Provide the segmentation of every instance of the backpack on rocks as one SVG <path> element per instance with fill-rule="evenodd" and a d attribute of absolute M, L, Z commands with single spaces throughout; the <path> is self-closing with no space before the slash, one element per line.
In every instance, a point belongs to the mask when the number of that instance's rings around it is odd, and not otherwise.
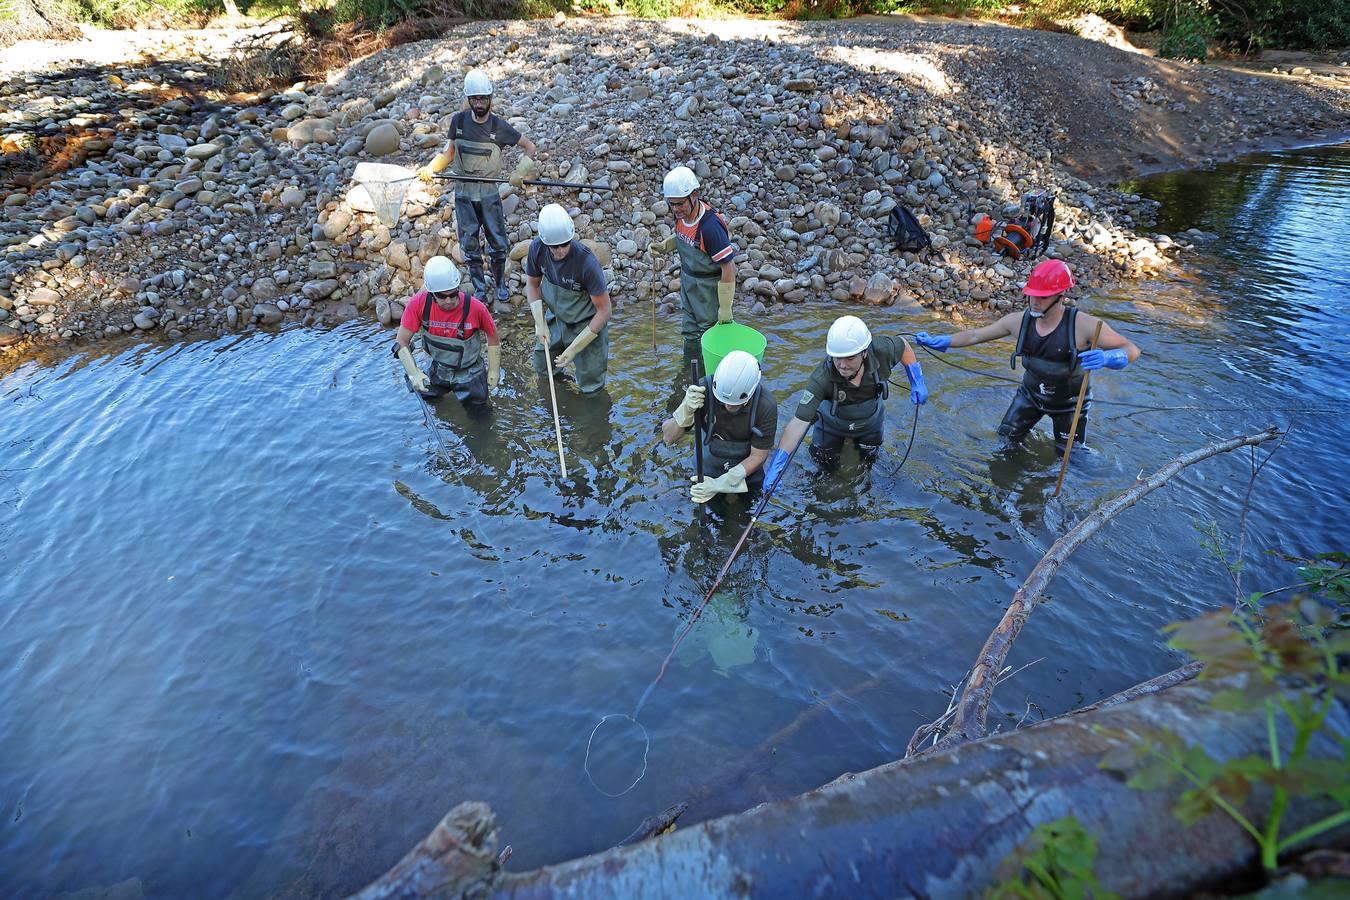
<path fill-rule="evenodd" d="M 896 250 L 900 252 L 918 252 L 931 247 L 931 240 L 915 216 L 903 206 L 897 205 L 890 213 L 887 228 L 887 234 L 892 241 Z"/>

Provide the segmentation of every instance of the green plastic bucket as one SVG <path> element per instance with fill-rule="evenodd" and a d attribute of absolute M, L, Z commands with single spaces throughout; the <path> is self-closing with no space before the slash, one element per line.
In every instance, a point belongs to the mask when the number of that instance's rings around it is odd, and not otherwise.
<path fill-rule="evenodd" d="M 702 335 L 701 346 L 705 374 L 711 375 L 724 357 L 733 350 L 741 350 L 751 354 L 762 364 L 767 341 L 763 334 L 754 329 L 739 323 L 732 322 L 714 325 Z"/>

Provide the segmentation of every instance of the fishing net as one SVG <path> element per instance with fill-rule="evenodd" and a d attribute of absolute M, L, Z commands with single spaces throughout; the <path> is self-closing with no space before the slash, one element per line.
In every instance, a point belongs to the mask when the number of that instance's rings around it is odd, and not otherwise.
<path fill-rule="evenodd" d="M 402 204 L 410 181 L 415 177 L 415 173 L 409 168 L 390 164 L 370 163 L 359 163 L 353 173 L 353 179 L 366 194 L 372 211 L 383 225 L 390 228 L 397 223 Z"/>

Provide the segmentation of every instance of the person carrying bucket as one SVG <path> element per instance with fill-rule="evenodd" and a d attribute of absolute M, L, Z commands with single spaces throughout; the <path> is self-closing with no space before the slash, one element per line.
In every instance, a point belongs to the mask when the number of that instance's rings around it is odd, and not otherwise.
<path fill-rule="evenodd" d="M 696 424 L 696 411 L 706 408 L 694 439 L 701 443 L 704 465 L 711 474 L 705 474 L 701 481 L 696 475 L 689 495 L 694 503 L 706 503 L 718 494 L 758 492 L 763 482 L 763 464 L 772 448 L 777 428 L 777 403 L 771 391 L 763 385 L 760 366 L 754 356 L 742 350 L 732 350 L 721 360 L 713 374 L 686 389 L 685 396 L 670 418 L 662 424 L 662 438 L 667 445 L 673 445 Z"/>
<path fill-rule="evenodd" d="M 949 335 L 915 334 L 917 344 L 941 353 L 953 347 L 966 347 L 1006 337 L 1017 339 L 1010 363 L 1014 369 L 1020 357 L 1025 374 L 997 431 L 1005 449 L 1021 442 L 1033 426 L 1045 415 L 1051 418 L 1057 451 L 1063 454 L 1068 444 L 1072 418 L 1085 373 L 1105 368 L 1122 369 L 1141 355 L 1137 346 L 1102 321 L 1097 348 L 1091 348 L 1091 337 L 1101 319 L 1063 304 L 1066 292 L 1075 284 L 1067 264 L 1057 259 L 1044 260 L 1033 269 L 1024 288 L 1029 303 L 1024 311 L 1011 313 L 986 326 Z M 1085 444 L 1088 406 L 1083 406 L 1074 439 L 1075 446 Z"/>
<path fill-rule="evenodd" d="M 518 191 L 535 170 L 536 145 L 504 119 L 491 112 L 494 85 L 482 70 L 474 69 L 465 76 L 464 91 L 467 108 L 452 115 L 445 149 L 418 171 L 418 177 L 427 183 L 450 165 L 454 174 L 492 178 L 502 177 L 502 149 L 519 145 L 523 155 L 508 180 Z M 457 181 L 455 187 L 455 219 L 461 248 L 477 296 L 488 297 L 479 234 L 480 228 L 486 237 L 498 312 L 509 297 L 505 279 L 505 266 L 509 248 L 502 205 L 497 183 Z"/>
<path fill-rule="evenodd" d="M 452 392 L 470 411 L 487 411 L 489 387 L 495 390 L 501 380 L 500 343 L 492 317 L 483 303 L 460 290 L 461 275 L 451 260 L 442 255 L 427 260 L 423 273 L 423 289 L 407 301 L 395 340 L 394 351 L 407 373 L 411 387 L 426 398 L 433 399 Z M 426 372 L 418 368 L 412 355 L 411 340 L 414 334 L 420 335 L 423 349 L 431 359 Z M 487 365 L 483 364 L 482 343 L 484 337 L 487 343 Z"/>
<path fill-rule="evenodd" d="M 525 295 L 534 318 L 536 344 L 533 356 L 533 367 L 537 375 L 547 376 L 546 347 L 558 369 L 574 363 L 577 388 L 584 394 L 596 393 L 604 387 L 607 373 L 608 325 L 611 314 L 611 302 L 602 267 L 592 251 L 575 238 L 574 223 L 567 211 L 559 204 L 547 204 L 538 216 L 538 237 L 531 242 L 525 260 Z"/>
<path fill-rule="evenodd" d="M 827 333 L 826 355 L 809 377 L 806 389 L 801 393 L 793 420 L 785 427 L 779 446 L 772 456 L 765 477 L 771 484 L 809 428 L 812 420 L 816 419 L 810 452 L 823 469 L 830 471 L 838 466 L 844 441 L 852 438 L 863 462 L 870 465 L 878 458 L 884 435 L 884 402 L 889 394 L 889 374 L 898 363 L 903 365 L 911 386 L 910 401 L 917 406 L 927 402 L 928 391 L 914 351 L 902 337 L 874 336 L 858 317 L 848 315 L 836 319 Z"/>
<path fill-rule="evenodd" d="M 664 177 L 662 191 L 676 220 L 673 233 L 663 240 L 651 243 L 647 250 L 652 257 L 678 250 L 680 261 L 682 325 L 684 361 L 697 359 L 700 354 L 699 341 L 703 333 L 717 323 L 731 322 L 735 287 L 734 247 L 731 243 L 726 220 L 698 196 L 699 182 L 693 171 L 685 166 L 676 166 Z"/>

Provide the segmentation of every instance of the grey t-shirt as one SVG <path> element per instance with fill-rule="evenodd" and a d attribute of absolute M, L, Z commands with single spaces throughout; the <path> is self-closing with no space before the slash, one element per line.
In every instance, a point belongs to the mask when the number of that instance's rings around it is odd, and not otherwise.
<path fill-rule="evenodd" d="M 537 238 L 531 243 L 525 262 L 524 271 L 528 277 L 541 277 L 564 290 L 579 291 L 591 297 L 606 293 L 607 287 L 602 267 L 590 249 L 575 239 L 567 256 L 560 262 L 554 260 L 548 246 Z"/>

